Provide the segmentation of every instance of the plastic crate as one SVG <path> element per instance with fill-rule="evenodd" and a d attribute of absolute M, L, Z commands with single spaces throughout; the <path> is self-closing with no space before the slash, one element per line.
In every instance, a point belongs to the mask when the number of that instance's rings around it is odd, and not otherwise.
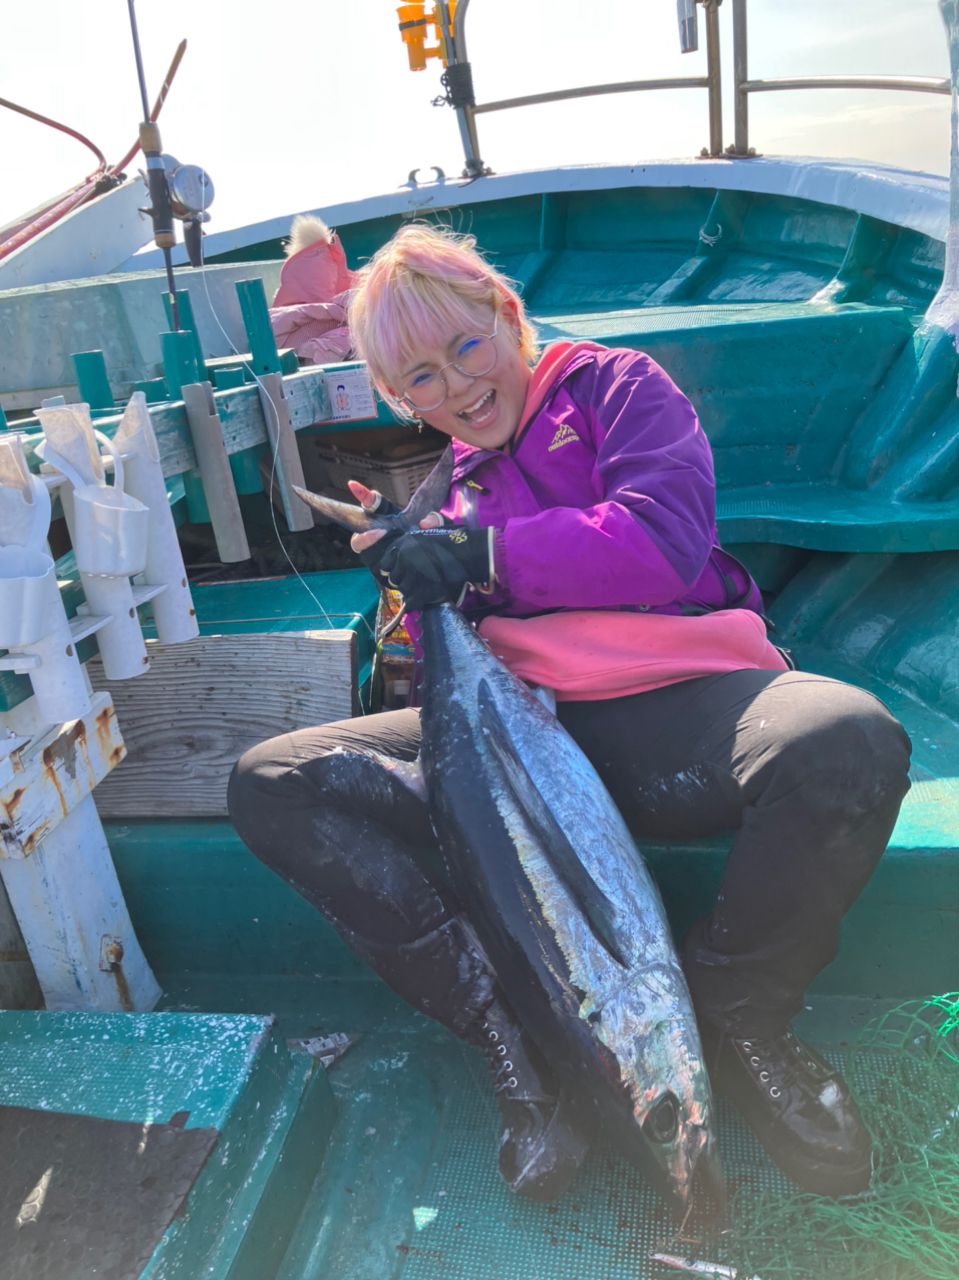
<path fill-rule="evenodd" d="M 311 442 L 310 457 L 304 460 L 306 470 L 312 471 L 312 463 L 321 465 L 332 488 L 346 490 L 348 480 L 356 480 L 379 492 L 399 506 L 404 507 L 419 485 L 427 478 L 443 452 L 443 447 L 395 460 L 380 456 L 350 452 L 334 446 Z M 307 476 L 308 483 L 313 483 L 313 477 Z"/>

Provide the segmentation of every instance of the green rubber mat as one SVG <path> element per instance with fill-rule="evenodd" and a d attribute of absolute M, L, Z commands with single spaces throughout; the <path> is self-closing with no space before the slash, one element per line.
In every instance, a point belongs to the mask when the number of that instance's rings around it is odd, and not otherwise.
<path fill-rule="evenodd" d="M 715 1259 L 716 1253 L 694 1245 L 703 1230 L 692 1221 L 687 1223 L 683 1242 L 677 1243 L 676 1226 L 656 1194 L 630 1166 L 609 1150 L 593 1150 L 571 1191 L 553 1205 L 529 1204 L 510 1193 L 500 1181 L 495 1162 L 495 1110 L 481 1062 L 470 1062 L 457 1084 L 456 1100 L 421 1186 L 406 1239 L 397 1245 L 399 1265 L 395 1274 L 409 1280 L 569 1280 L 659 1280 L 665 1273 L 649 1259 L 653 1251 L 686 1252 Z M 773 1169 L 755 1140 L 720 1101 L 718 1126 L 724 1167 L 732 1189 L 742 1186 L 785 1192 L 790 1184 Z"/>
<path fill-rule="evenodd" d="M 664 1206 L 638 1173 L 610 1150 L 593 1149 L 571 1190 L 554 1205 L 539 1205 L 517 1198 L 501 1183 L 496 1164 L 497 1113 L 484 1059 L 427 1022 L 396 1007 L 329 1073 L 338 1105 L 329 1151 L 276 1280 L 322 1280 L 333 1275 L 355 1280 L 664 1280 L 667 1274 L 649 1257 L 655 1250 L 716 1259 L 718 1246 L 704 1237 L 702 1225 L 690 1220 L 681 1241 Z M 718 1106 L 719 1143 L 731 1190 L 788 1193 L 792 1185 L 772 1167 L 759 1145 L 722 1100 Z M 877 1057 L 849 1081 L 865 1095 L 882 1079 L 883 1062 Z M 828 1056 L 841 1068 L 845 1055 L 830 1046 Z M 840 1016 L 841 1027 L 827 1028 L 849 1035 L 850 1019 Z"/>
<path fill-rule="evenodd" d="M 571 1191 L 554 1205 L 540 1206 L 522 1202 L 499 1183 L 491 1134 L 495 1121 L 486 1079 L 472 1062 L 459 1088 L 457 1104 L 413 1208 L 411 1230 L 396 1250 L 402 1261 L 395 1274 L 405 1280 L 635 1280 L 662 1280 L 668 1273 L 650 1258 L 655 1251 L 715 1260 L 720 1256 L 717 1242 L 703 1223 L 688 1222 L 681 1237 L 661 1201 L 634 1170 L 609 1151 L 593 1151 Z M 789 1193 L 792 1185 L 771 1164 L 756 1140 L 721 1099 L 718 1105 L 719 1144 L 730 1191 Z M 882 1079 L 883 1059 L 878 1056 L 849 1082 L 860 1093 L 866 1095 Z"/>
<path fill-rule="evenodd" d="M 140 1123 L 166 1122 L 179 1113 L 189 1112 L 185 1127 L 221 1129 L 248 1080 L 253 1060 L 271 1031 L 272 1018 L 259 1016 L 172 1014 L 0 1013 L 0 1095 L 6 1105 Z"/>

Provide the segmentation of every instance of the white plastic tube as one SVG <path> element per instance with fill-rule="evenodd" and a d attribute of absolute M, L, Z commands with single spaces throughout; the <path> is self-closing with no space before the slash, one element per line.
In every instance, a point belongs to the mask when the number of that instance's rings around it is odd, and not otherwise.
<path fill-rule="evenodd" d="M 195 638 L 200 633 L 174 522 L 153 427 L 143 393 L 137 392 L 131 397 L 112 443 L 115 450 L 126 457 L 126 491 L 148 507 L 150 514 L 146 565 L 143 577 L 146 584 L 164 586 L 165 590 L 151 602 L 159 640 L 164 643 L 178 643 Z"/>

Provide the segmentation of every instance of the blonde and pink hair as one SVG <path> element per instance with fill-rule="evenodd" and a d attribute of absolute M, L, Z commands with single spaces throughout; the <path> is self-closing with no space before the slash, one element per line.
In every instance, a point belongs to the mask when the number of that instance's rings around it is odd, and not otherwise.
<path fill-rule="evenodd" d="M 366 361 L 374 383 L 398 412 L 408 415 L 395 382 L 404 368 L 417 361 L 424 348 L 445 348 L 453 334 L 472 334 L 483 320 L 483 312 L 491 309 L 498 322 L 504 308 L 517 334 L 521 356 L 532 365 L 538 357 L 537 338 L 513 283 L 489 264 L 477 250 L 474 237 L 420 222 L 403 226 L 360 271 L 349 307 L 350 330 L 356 351 Z"/>

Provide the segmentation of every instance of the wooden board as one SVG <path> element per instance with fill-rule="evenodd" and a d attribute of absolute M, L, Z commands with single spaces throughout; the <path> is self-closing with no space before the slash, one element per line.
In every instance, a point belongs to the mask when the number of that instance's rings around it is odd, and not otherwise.
<path fill-rule="evenodd" d="M 173 647 L 147 641 L 151 667 L 145 674 L 129 681 L 106 681 L 99 659 L 91 660 L 87 668 L 94 687 L 111 692 L 128 754 L 126 760 L 96 788 L 95 799 L 102 818 L 225 816 L 226 787 L 233 764 L 246 749 L 260 741 L 299 728 L 358 715 L 356 687 L 356 635 L 348 630 L 205 636 Z"/>

